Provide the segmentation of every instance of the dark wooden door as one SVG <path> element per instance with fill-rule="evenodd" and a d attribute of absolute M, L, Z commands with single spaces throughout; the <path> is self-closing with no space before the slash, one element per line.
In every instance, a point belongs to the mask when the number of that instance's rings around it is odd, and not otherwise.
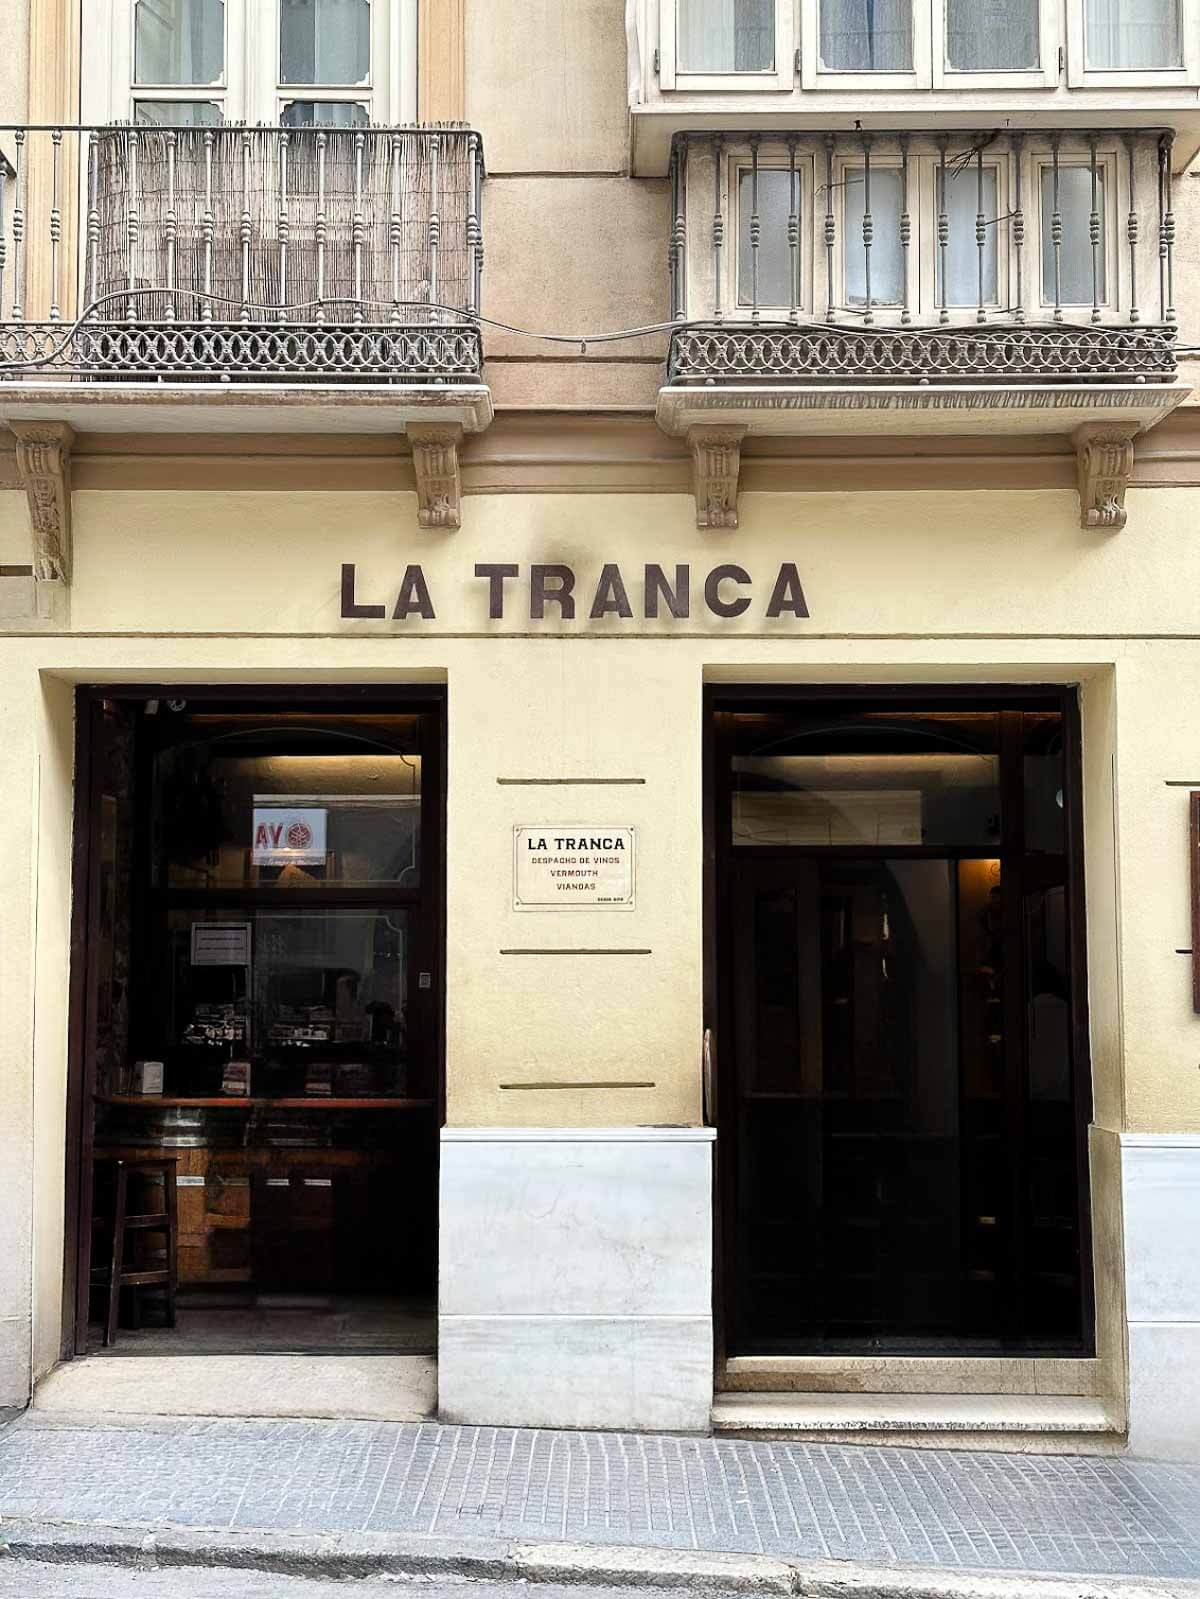
<path fill-rule="evenodd" d="M 1085 1158 L 1080 1147 L 1089 1107 L 1080 1049 L 1081 939 L 1062 711 L 1035 703 L 1032 708 L 974 707 L 968 715 L 865 711 L 752 712 L 722 718 L 715 751 L 718 1004 L 722 1328 L 726 1353 L 1087 1351 L 1091 1346 Z"/>

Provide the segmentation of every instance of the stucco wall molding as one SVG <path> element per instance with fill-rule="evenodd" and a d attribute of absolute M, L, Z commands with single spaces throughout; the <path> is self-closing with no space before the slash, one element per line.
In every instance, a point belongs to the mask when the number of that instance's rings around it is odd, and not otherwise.
<path fill-rule="evenodd" d="M 1132 474 L 1134 459 L 1134 437 L 1139 430 L 1136 425 L 1104 424 L 1080 427 L 1075 436 L 1080 504 L 1080 520 L 1082 528 L 1115 531 L 1122 529 L 1126 525 L 1125 493 Z"/>
<path fill-rule="evenodd" d="M 38 582 L 57 581 L 69 585 L 71 569 L 71 453 L 75 435 L 69 424 L 58 422 L 14 422 L 10 425 L 16 440 L 15 458 L 18 477 L 27 494 L 32 539 L 34 576 Z"/>

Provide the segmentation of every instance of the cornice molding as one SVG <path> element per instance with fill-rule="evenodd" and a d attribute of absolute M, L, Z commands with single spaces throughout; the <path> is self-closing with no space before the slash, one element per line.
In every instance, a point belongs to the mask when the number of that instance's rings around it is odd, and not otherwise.
<path fill-rule="evenodd" d="M 345 492 L 416 492 L 417 485 L 412 445 L 398 434 L 347 435 L 102 433 L 79 430 L 71 453 L 75 487 L 89 490 L 189 492 L 204 490 L 282 492 L 328 490 L 332 474 Z M 1077 487 L 1077 453 L 1072 439 L 1057 436 L 893 438 L 842 434 L 816 438 L 744 438 L 740 452 L 740 492 L 744 493 L 845 493 L 1070 489 Z M 693 492 L 693 456 L 686 439 L 666 437 L 649 416 L 547 411 L 501 413 L 487 432 L 465 436 L 457 449 L 461 494 L 619 493 L 684 495 Z M 1138 490 L 1200 487 L 1200 407 L 1188 407 L 1136 439 L 1129 486 Z M 0 446 L 0 486 L 19 487 L 14 455 Z"/>

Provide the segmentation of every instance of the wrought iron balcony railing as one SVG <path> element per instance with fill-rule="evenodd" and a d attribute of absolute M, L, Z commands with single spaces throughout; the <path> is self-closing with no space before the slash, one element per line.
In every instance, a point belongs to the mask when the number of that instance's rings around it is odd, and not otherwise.
<path fill-rule="evenodd" d="M 671 339 L 669 384 L 793 385 L 1166 383 L 1175 377 L 1171 135 L 1160 131 L 1050 132 L 680 134 L 671 161 L 673 223 L 669 249 L 672 317 L 681 325 Z"/>
<path fill-rule="evenodd" d="M 478 382 L 482 363 L 478 319 L 483 252 L 481 210 L 484 168 L 480 136 L 464 128 L 115 127 L 0 128 L 0 382 L 71 377 L 96 381 L 127 380 L 409 384 Z"/>

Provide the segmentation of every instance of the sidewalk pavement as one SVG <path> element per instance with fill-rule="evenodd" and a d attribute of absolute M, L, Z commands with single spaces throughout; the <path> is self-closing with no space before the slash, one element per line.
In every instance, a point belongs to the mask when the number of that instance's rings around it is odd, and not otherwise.
<path fill-rule="evenodd" d="M 1166 1580 L 1156 1591 L 1185 1592 L 1200 1575 L 1200 1467 L 1106 1456 L 1021 1455 L 651 1435 L 366 1422 L 71 1418 L 30 1412 L 0 1430 L 0 1541 L 19 1556 L 257 1567 L 331 1576 L 394 1570 L 500 1576 L 816 1592 L 803 1575 L 836 1561 L 892 1569 L 896 1583 L 864 1587 L 847 1568 L 841 1591 L 913 1593 L 916 1569 L 925 1574 L 924 1592 L 987 1592 L 967 1574 L 1045 1573 Z M 1118 1591 L 1103 1581 L 1088 1592 Z"/>

